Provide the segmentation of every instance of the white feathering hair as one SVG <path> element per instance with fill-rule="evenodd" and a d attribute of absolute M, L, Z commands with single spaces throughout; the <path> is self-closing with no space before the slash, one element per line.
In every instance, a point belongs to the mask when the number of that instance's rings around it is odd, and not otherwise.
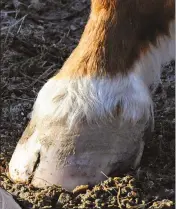
<path fill-rule="evenodd" d="M 33 109 L 32 117 L 36 117 L 39 125 L 44 122 L 64 122 L 69 129 L 71 129 L 82 121 L 84 120 L 88 123 L 95 122 L 99 123 L 100 121 L 105 122 L 107 118 L 114 116 L 114 112 L 119 104 L 120 107 L 122 119 L 131 121 L 135 123 L 145 116 L 147 124 L 149 118 L 153 118 L 153 105 L 149 89 L 150 85 L 156 87 L 160 81 L 161 67 L 162 64 L 174 58 L 175 54 L 175 40 L 174 36 L 175 28 L 175 24 L 173 21 L 170 25 L 170 36 L 162 37 L 158 37 L 157 46 L 151 46 L 147 53 L 135 62 L 132 71 L 125 76 L 117 75 L 113 78 L 97 78 L 83 77 L 78 79 L 66 78 L 59 79 L 51 78 L 42 88 L 39 93 Z"/>

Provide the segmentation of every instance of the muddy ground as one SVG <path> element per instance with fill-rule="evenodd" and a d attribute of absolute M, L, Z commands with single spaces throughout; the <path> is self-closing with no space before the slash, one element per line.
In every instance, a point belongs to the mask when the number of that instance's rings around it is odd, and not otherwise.
<path fill-rule="evenodd" d="M 173 61 L 164 67 L 164 71 L 162 75 L 162 85 L 159 86 L 154 97 L 155 107 L 155 129 L 153 138 L 146 145 L 140 168 L 116 179 L 109 179 L 105 182 L 92 188 L 83 187 L 72 193 L 68 193 L 61 188 L 57 187 L 51 187 L 44 190 L 39 190 L 28 185 L 13 184 L 6 175 L 8 167 L 8 162 L 17 142 L 21 135 L 29 119 L 33 103 L 39 90 L 49 77 L 50 77 L 61 67 L 63 63 L 77 44 L 89 14 L 90 4 L 89 0 L 46 0 L 42 1 L 32 0 L 1 0 L 1 69 L 0 73 L 1 79 L 1 104 L 0 139 L 0 174 L 1 186 L 11 193 L 23 209 L 36 208 L 125 208 L 174 208 L 175 168 L 175 91 L 175 62 Z"/>

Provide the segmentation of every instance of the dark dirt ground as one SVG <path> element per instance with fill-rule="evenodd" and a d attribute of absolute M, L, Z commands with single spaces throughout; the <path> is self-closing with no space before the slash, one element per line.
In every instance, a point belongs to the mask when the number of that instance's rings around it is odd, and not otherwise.
<path fill-rule="evenodd" d="M 38 91 L 45 82 L 50 77 L 61 67 L 63 63 L 77 44 L 89 14 L 90 1 L 86 0 L 45 0 L 40 2 L 36 0 L 1 0 L 1 69 L 0 73 L 1 83 L 1 104 L 0 139 L 0 176 L 1 186 L 14 195 L 14 197 L 24 209 L 35 208 L 123 208 L 173 208 L 175 181 L 175 74 L 175 62 L 173 61 L 164 67 L 162 78 L 163 85 L 158 87 L 154 100 L 155 104 L 155 129 L 153 139 L 147 142 L 141 164 L 140 168 L 127 174 L 132 177 L 125 176 L 122 178 L 113 179 L 109 178 L 106 182 L 97 185 L 93 188 L 84 187 L 73 193 L 69 193 L 58 187 L 51 187 L 43 190 L 34 188 L 30 185 L 13 184 L 6 175 L 7 164 L 14 149 L 29 119 L 30 112 Z"/>

